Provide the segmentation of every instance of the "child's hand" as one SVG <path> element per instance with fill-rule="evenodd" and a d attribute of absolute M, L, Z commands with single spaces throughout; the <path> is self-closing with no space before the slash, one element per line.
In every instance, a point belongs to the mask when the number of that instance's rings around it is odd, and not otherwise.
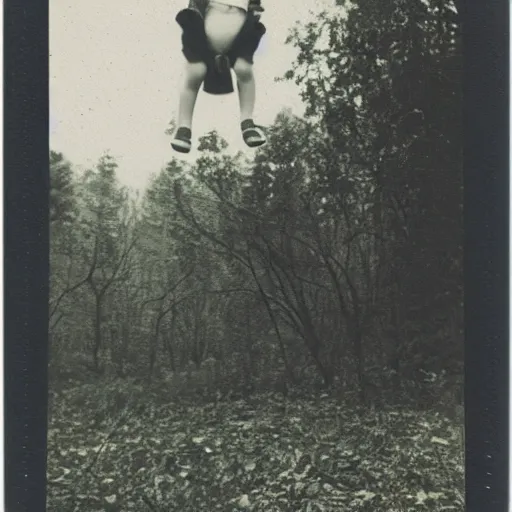
<path fill-rule="evenodd" d="M 259 13 L 264 12 L 264 8 L 261 5 L 261 0 L 250 0 L 248 10 L 251 12 L 255 13 Z"/>

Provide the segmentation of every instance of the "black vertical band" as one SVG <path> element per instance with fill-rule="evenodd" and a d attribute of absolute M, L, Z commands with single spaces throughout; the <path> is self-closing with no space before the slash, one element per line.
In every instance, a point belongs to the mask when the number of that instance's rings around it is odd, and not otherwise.
<path fill-rule="evenodd" d="M 466 432 L 467 452 L 466 466 L 467 510 L 506 511 L 508 503 L 508 311 L 509 298 L 508 283 L 509 187 L 508 126 L 509 112 L 508 51 L 509 45 L 508 2 L 504 0 L 491 0 L 483 2 L 473 1 L 460 2 L 464 7 L 465 107 L 465 242 L 466 400 L 467 428 Z"/>
<path fill-rule="evenodd" d="M 15 511 L 41 511 L 45 509 L 46 422 L 47 414 L 47 391 L 46 387 L 48 322 L 48 101 L 48 2 L 44 0 L 5 0 L 4 6 L 4 228 L 5 342 L 4 346 L 5 418 L 5 442 L 6 502 L 4 510 Z"/>

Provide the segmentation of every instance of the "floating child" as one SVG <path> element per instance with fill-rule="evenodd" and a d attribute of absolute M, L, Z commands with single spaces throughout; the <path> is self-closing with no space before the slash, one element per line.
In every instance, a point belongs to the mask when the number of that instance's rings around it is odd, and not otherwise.
<path fill-rule="evenodd" d="M 256 92 L 255 80 L 253 72 L 253 57 L 266 30 L 265 26 L 260 22 L 260 15 L 263 10 L 260 0 L 189 0 L 189 6 L 178 13 L 176 20 L 183 30 L 182 38 L 183 52 L 186 59 L 185 82 L 180 94 L 180 99 L 177 129 L 171 144 L 177 152 L 188 153 L 192 148 L 192 119 L 198 93 L 202 83 L 204 92 L 219 95 L 234 92 L 230 68 L 234 70 L 237 80 L 240 108 L 242 137 L 247 145 L 253 148 L 263 145 L 266 141 L 265 133 L 253 121 Z"/>

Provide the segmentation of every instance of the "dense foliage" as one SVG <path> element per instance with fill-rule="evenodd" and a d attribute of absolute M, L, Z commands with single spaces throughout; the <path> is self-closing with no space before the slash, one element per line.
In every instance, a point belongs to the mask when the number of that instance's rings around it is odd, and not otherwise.
<path fill-rule="evenodd" d="M 200 140 L 200 156 L 192 166 L 175 159 L 156 175 L 141 197 L 133 198 L 116 180 L 117 163 L 107 154 L 87 173 L 78 176 L 62 154 L 51 153 L 51 224 L 50 371 L 52 392 L 65 401 L 62 389 L 71 379 L 92 382 L 113 378 L 138 381 L 140 386 L 158 387 L 160 397 L 201 399 L 212 404 L 225 399 L 236 400 L 268 392 L 302 400 L 324 392 L 341 404 L 413 407 L 460 414 L 463 360 L 461 50 L 459 22 L 455 3 L 435 0 L 359 0 L 355 3 L 338 1 L 339 6 L 308 24 L 297 26 L 287 41 L 298 50 L 295 65 L 281 78 L 297 82 L 307 109 L 303 119 L 283 110 L 268 129 L 269 141 L 252 159 L 233 154 L 215 131 Z M 358 489 L 379 494 L 371 485 L 361 484 Z M 215 509 L 204 500 L 195 510 Z M 404 509 L 413 510 L 411 502 L 397 500 Z"/>

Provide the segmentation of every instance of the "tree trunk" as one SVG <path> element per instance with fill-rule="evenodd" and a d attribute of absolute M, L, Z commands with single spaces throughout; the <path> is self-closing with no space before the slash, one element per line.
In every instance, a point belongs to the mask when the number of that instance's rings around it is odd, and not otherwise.
<path fill-rule="evenodd" d="M 161 321 L 163 317 L 160 311 L 156 320 L 154 332 L 150 342 L 149 351 L 150 349 L 149 358 L 149 372 L 148 377 L 150 381 L 153 376 L 157 353 L 158 347 L 158 341 L 160 330 Z"/>
<path fill-rule="evenodd" d="M 245 352 L 243 356 L 244 366 L 243 379 L 244 377 L 244 391 L 248 393 L 252 387 L 252 382 L 254 370 L 253 355 L 253 342 L 251 321 L 251 317 L 249 309 L 246 304 L 245 309 L 245 322 L 246 326 L 245 341 Z"/>
<path fill-rule="evenodd" d="M 313 359 L 318 370 L 322 378 L 325 388 L 327 389 L 331 388 L 333 381 L 333 375 L 331 371 L 325 366 L 317 355 L 312 355 Z"/>
<path fill-rule="evenodd" d="M 364 367 L 364 363 L 363 342 L 361 330 L 358 325 L 352 326 L 352 333 L 351 333 L 353 344 L 356 369 L 356 376 L 358 384 L 360 401 L 363 406 L 367 401 L 367 390 Z"/>
<path fill-rule="evenodd" d="M 401 306 L 397 303 L 392 310 L 393 340 L 392 345 L 393 355 L 391 361 L 391 366 L 393 370 L 393 385 L 395 393 L 399 393 L 401 386 L 401 354 L 402 336 L 400 326 L 400 312 L 399 310 Z"/>
<path fill-rule="evenodd" d="M 125 367 L 129 348 L 130 334 L 130 330 L 128 322 L 126 318 L 122 322 L 121 333 L 122 338 L 121 341 L 122 353 L 119 355 L 123 376 L 125 375 Z"/>
<path fill-rule="evenodd" d="M 278 339 L 279 347 L 283 363 L 285 374 L 292 385 L 295 381 L 295 377 L 289 363 L 281 333 L 276 318 L 263 288 L 257 276 L 251 261 L 250 259 L 250 270 L 266 308 L 272 323 L 275 332 Z"/>
<path fill-rule="evenodd" d="M 95 309 L 94 332 L 93 361 L 94 369 L 98 374 L 100 371 L 99 352 L 101 348 L 102 344 L 102 333 L 101 329 L 102 323 L 102 296 L 96 293 L 95 298 Z"/>
<path fill-rule="evenodd" d="M 312 320 L 306 305 L 302 303 L 300 309 L 301 316 L 300 320 L 304 330 L 304 335 L 303 337 L 307 348 L 310 354 L 313 359 L 323 381 L 325 388 L 329 388 L 332 386 L 333 378 L 332 371 L 327 368 L 321 360 L 320 355 L 321 342 L 317 334 Z"/>
<path fill-rule="evenodd" d="M 170 327 L 168 335 L 164 338 L 169 356 L 170 360 L 171 369 L 174 373 L 176 370 L 176 363 L 173 345 L 174 345 L 174 339 L 176 319 L 176 312 L 174 306 L 171 312 L 171 320 Z"/>

